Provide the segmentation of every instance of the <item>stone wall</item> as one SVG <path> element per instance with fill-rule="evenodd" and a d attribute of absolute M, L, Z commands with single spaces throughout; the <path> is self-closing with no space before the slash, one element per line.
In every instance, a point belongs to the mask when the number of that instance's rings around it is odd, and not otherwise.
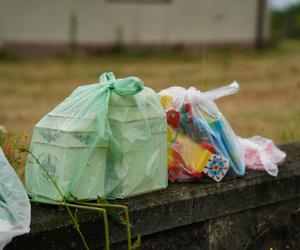
<path fill-rule="evenodd" d="M 207 184 L 185 183 L 171 184 L 167 189 L 124 200 L 119 202 L 129 207 L 131 220 L 134 225 L 133 234 L 140 233 L 142 237 L 142 249 L 206 249 L 213 250 L 228 249 L 232 250 L 237 249 L 299 249 L 300 243 L 300 142 L 283 145 L 282 150 L 287 152 L 288 156 L 285 164 L 280 167 L 280 174 L 276 178 L 261 172 L 248 171 L 245 177 L 217 184 Z M 83 249 L 76 233 L 71 224 L 65 211 L 60 211 L 56 208 L 42 205 L 33 205 L 32 210 L 32 219 L 31 232 L 27 235 L 16 237 L 6 250 L 17 249 Z M 104 243 L 102 222 L 98 214 L 87 212 L 81 212 L 79 216 L 82 228 L 91 249 L 101 249 Z M 110 226 L 111 249 L 126 249 L 126 237 L 125 228 L 112 222 Z"/>

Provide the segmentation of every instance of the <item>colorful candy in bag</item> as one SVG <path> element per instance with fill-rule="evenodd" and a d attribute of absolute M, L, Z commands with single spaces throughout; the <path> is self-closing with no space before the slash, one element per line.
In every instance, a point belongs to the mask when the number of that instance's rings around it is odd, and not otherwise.
<path fill-rule="evenodd" d="M 245 166 L 243 156 L 234 133 L 214 102 L 214 100 L 224 96 L 236 93 L 240 87 L 235 81 L 230 85 L 207 92 L 201 92 L 194 88 L 185 89 L 181 87 L 170 87 L 160 92 L 161 102 L 166 112 L 168 125 L 168 140 L 169 144 L 168 155 L 168 177 L 171 182 L 177 181 L 198 180 L 209 178 L 219 182 L 226 176 L 232 177 L 236 176 L 243 175 L 245 171 Z"/>

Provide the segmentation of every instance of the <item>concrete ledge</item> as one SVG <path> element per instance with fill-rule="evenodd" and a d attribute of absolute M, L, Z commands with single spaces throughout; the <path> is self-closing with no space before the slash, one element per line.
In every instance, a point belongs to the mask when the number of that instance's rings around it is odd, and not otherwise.
<path fill-rule="evenodd" d="M 300 141 L 282 146 L 283 150 L 287 152 L 288 156 L 285 164 L 280 167 L 280 173 L 277 178 L 270 176 L 263 172 L 248 171 L 245 177 L 217 184 L 178 183 L 172 184 L 164 190 L 120 201 L 123 204 L 129 207 L 131 221 L 134 225 L 133 236 L 138 232 L 142 235 L 142 249 L 244 249 L 268 249 L 272 247 L 276 249 L 297 249 L 300 243 Z M 38 205 L 33 205 L 31 230 L 29 234 L 17 237 L 12 242 L 6 249 L 82 249 L 81 245 L 76 232 L 73 228 L 66 212 L 60 211 L 54 207 Z M 82 230 L 92 249 L 99 249 L 103 244 L 103 228 L 101 219 L 98 214 L 90 212 L 80 212 L 79 217 Z M 110 230 L 111 249 L 126 249 L 126 235 L 124 227 L 111 221 Z"/>

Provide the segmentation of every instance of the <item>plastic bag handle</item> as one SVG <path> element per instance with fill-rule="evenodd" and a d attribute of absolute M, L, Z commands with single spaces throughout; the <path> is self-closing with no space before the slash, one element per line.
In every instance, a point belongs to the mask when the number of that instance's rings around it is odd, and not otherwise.
<path fill-rule="evenodd" d="M 130 96 L 134 95 L 138 93 L 144 89 L 144 85 L 141 79 L 140 79 L 136 77 L 129 77 L 121 79 L 116 79 L 113 73 L 111 72 L 107 72 L 102 74 L 99 78 L 100 83 L 104 84 L 105 85 L 109 87 L 107 88 L 115 91 L 115 92 L 121 96 Z"/>
<path fill-rule="evenodd" d="M 236 94 L 239 90 L 239 85 L 235 80 L 234 82 L 230 84 L 213 90 L 205 92 L 202 94 L 206 97 L 212 100 L 215 100 L 225 96 Z"/>
<path fill-rule="evenodd" d="M 99 82 L 104 82 L 114 80 L 116 79 L 113 72 L 106 72 L 102 74 L 101 75 L 99 78 Z"/>

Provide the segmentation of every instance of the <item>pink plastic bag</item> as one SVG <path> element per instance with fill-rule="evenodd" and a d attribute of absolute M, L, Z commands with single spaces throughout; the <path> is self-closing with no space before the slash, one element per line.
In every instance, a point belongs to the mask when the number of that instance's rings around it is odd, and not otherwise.
<path fill-rule="evenodd" d="M 252 137 L 247 139 L 238 137 L 238 139 L 243 148 L 246 165 L 246 169 L 262 170 L 266 170 L 270 175 L 274 176 L 278 176 L 278 165 L 282 164 L 286 157 L 286 153 L 282 151 L 274 144 L 272 140 L 258 136 Z"/>

